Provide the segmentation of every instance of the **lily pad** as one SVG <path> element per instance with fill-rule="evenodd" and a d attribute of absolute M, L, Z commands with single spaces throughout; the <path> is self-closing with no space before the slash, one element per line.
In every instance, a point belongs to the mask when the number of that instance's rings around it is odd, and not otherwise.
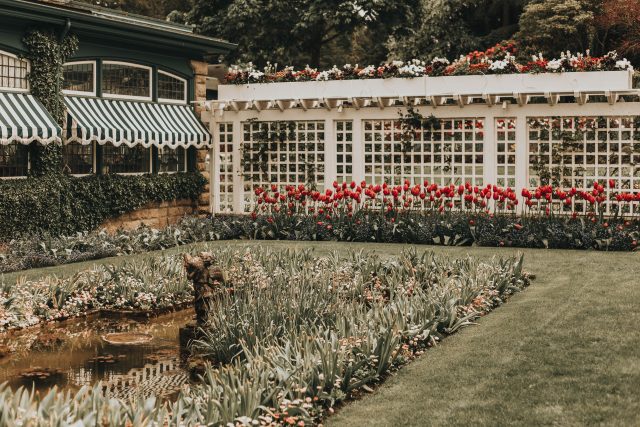
<path fill-rule="evenodd" d="M 149 334 L 143 333 L 124 332 L 122 333 L 113 333 L 107 334 L 102 336 L 102 339 L 106 342 L 113 345 L 139 345 L 144 344 L 150 342 L 153 338 L 153 336 Z"/>

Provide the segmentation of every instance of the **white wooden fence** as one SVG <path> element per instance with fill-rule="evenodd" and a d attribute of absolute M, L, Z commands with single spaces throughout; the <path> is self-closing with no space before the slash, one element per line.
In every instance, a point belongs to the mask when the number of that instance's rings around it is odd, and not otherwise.
<path fill-rule="evenodd" d="M 252 209 L 254 186 L 273 183 L 280 185 L 306 183 L 312 174 L 319 187 L 330 187 L 334 181 L 357 181 L 398 183 L 405 178 L 417 182 L 492 184 L 519 189 L 539 185 L 538 175 L 544 165 L 562 175 L 564 185 L 583 189 L 590 188 L 594 181 L 615 180 L 615 191 L 640 191 L 640 92 L 632 87 L 630 71 L 573 73 L 471 76 L 401 79 L 279 83 L 220 86 L 219 100 L 207 102 L 204 117 L 216 142 L 210 156 L 212 212 L 246 212 Z M 285 140 L 270 149 L 261 165 L 251 162 L 246 153 L 255 153 L 261 126 L 282 122 L 293 122 Z M 406 149 L 400 117 L 410 107 L 425 117 L 432 115 L 440 120 L 440 126 L 432 129 L 416 129 L 410 150 Z M 566 135 L 576 135 L 580 135 L 568 148 L 563 145 Z"/>

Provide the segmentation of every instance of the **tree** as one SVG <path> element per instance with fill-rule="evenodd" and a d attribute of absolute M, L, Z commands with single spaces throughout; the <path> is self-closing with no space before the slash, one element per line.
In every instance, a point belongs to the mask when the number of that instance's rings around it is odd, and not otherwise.
<path fill-rule="evenodd" d="M 198 32 L 208 35 L 223 38 L 239 44 L 239 48 L 227 60 L 245 62 L 251 61 L 259 65 L 264 65 L 267 61 L 276 62 L 281 66 L 294 65 L 331 66 L 334 61 L 323 58 L 323 53 L 332 48 L 336 48 L 340 41 L 344 48 L 351 45 L 351 38 L 356 31 L 365 28 L 386 32 L 399 27 L 398 23 L 418 0 L 397 1 L 393 0 L 196 0 L 192 10 L 183 17 L 187 23 L 195 24 Z M 383 43 L 369 48 L 387 50 Z"/>
<path fill-rule="evenodd" d="M 503 40 L 510 39 L 517 30 L 518 18 L 528 0 L 421 0 L 420 7 L 415 11 L 409 24 L 409 34 L 404 34 L 400 37 L 392 36 L 389 41 L 389 47 L 393 57 L 399 59 L 418 58 L 430 58 L 437 56 L 452 58 L 473 50 L 483 50 Z"/>
<path fill-rule="evenodd" d="M 620 54 L 628 56 L 631 60 L 637 64 L 640 60 L 640 0 L 605 0 L 600 14 L 596 16 L 595 23 L 598 30 L 598 41 L 603 51 L 616 49 Z"/>
<path fill-rule="evenodd" d="M 81 0 L 86 3 L 106 8 L 120 10 L 129 13 L 147 16 L 159 19 L 165 19 L 172 11 L 188 11 L 191 7 L 192 0 Z"/>
<path fill-rule="evenodd" d="M 596 13 L 600 5 L 600 0 L 539 0 L 526 6 L 520 18 L 520 28 L 515 38 L 528 53 L 535 54 L 540 52 L 547 57 L 557 56 L 559 52 L 568 50 L 577 51 L 584 51 L 595 46 L 596 33 L 594 24 Z"/>

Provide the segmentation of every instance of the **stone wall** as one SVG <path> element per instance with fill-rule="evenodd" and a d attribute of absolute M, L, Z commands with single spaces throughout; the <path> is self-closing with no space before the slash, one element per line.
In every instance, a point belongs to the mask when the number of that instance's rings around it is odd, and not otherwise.
<path fill-rule="evenodd" d="M 160 229 L 177 222 L 185 215 L 190 215 L 197 211 L 197 206 L 190 200 L 178 200 L 178 201 L 155 203 L 150 203 L 135 211 L 128 213 L 116 218 L 107 221 L 99 228 L 105 228 L 108 232 L 112 233 L 120 229 L 132 230 L 138 227 L 142 224 L 154 228 Z"/>
<path fill-rule="evenodd" d="M 206 188 L 198 200 L 198 205 L 197 214 L 203 214 L 210 213 L 210 172 L 207 166 L 207 157 L 209 153 L 209 149 L 204 148 L 197 150 L 196 163 L 196 167 L 207 180 Z M 194 102 L 206 101 L 206 84 L 208 73 L 208 63 L 199 61 L 191 61 L 191 66 L 195 75 L 194 81 L 195 81 Z M 197 116 L 201 117 L 204 107 L 196 103 L 195 110 Z"/>

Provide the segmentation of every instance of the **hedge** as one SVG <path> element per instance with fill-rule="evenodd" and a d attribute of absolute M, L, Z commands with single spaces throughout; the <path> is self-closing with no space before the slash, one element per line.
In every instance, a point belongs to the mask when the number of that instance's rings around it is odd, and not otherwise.
<path fill-rule="evenodd" d="M 58 235 L 93 230 L 100 226 L 104 221 L 135 210 L 151 202 L 159 202 L 186 199 L 196 200 L 204 190 L 207 181 L 199 172 L 158 175 L 140 175 L 132 176 L 110 175 L 95 175 L 77 178 L 59 174 L 46 175 L 42 177 L 0 181 L 0 240 L 8 240 L 23 235 Z"/>

